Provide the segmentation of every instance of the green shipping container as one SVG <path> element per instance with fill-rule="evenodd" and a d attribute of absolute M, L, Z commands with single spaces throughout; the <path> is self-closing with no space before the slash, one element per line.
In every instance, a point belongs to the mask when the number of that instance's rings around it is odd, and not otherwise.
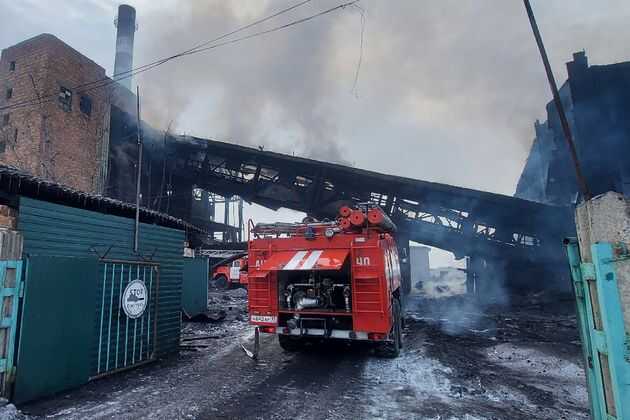
<path fill-rule="evenodd" d="M 27 260 L 36 256 L 71 257 L 82 259 L 99 259 L 94 274 L 84 280 L 93 283 L 95 292 L 91 294 L 93 315 L 84 317 L 86 323 L 90 323 L 88 330 L 92 332 L 88 346 L 84 350 L 89 363 L 78 366 L 84 381 L 163 356 L 178 350 L 181 326 L 181 299 L 184 264 L 183 249 L 186 233 L 182 230 L 141 223 L 139 230 L 139 256 L 133 253 L 134 219 L 117 216 L 21 197 L 19 208 L 19 227 L 24 239 L 24 255 Z M 148 305 L 141 319 L 130 319 L 121 313 L 121 297 L 127 285 L 137 278 L 146 284 Z M 61 383 L 38 391 L 38 395 L 28 395 L 30 399 L 64 390 L 67 386 Z M 59 356 L 73 353 L 67 350 L 76 343 L 59 340 L 55 352 Z M 61 310 L 74 302 L 59 302 L 57 295 L 56 310 Z M 34 345 L 32 349 L 20 348 L 20 355 L 39 352 Z M 38 335 L 37 328 L 30 327 L 30 331 L 21 331 L 22 335 Z M 28 308 L 28 268 L 25 301 Z M 42 330 L 54 327 L 48 324 L 40 326 Z M 19 378 L 20 368 L 18 359 L 17 374 Z M 54 282 L 56 277 L 52 276 L 47 281 Z"/>
<path fill-rule="evenodd" d="M 208 308 L 208 288 L 210 267 L 208 258 L 187 258 L 184 264 L 184 278 L 182 296 L 182 309 L 184 313 L 189 319 L 206 312 Z"/>

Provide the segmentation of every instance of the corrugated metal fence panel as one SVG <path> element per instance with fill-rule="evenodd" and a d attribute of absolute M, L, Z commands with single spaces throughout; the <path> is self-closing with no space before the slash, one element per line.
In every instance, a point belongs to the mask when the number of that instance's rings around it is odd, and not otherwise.
<path fill-rule="evenodd" d="M 17 333 L 19 301 L 20 301 L 19 293 L 22 283 L 22 261 L 18 260 L 12 261 L 0 261 L 0 287 L 2 304 L 1 308 L 0 317 L 0 381 L 1 395 L 8 398 L 10 395 L 10 385 L 14 367 L 14 362 L 15 346 Z"/>
<path fill-rule="evenodd" d="M 140 234 L 140 249 L 144 255 L 150 255 L 155 252 L 155 261 L 160 263 L 159 272 L 159 301 L 157 330 L 159 335 L 156 345 L 156 354 L 158 355 L 179 350 L 179 346 L 181 327 L 181 298 L 182 290 L 184 257 L 183 256 L 183 247 L 185 239 L 185 233 L 174 229 L 151 225 L 141 225 Z"/>
<path fill-rule="evenodd" d="M 113 262 L 101 261 L 103 277 L 97 286 L 98 294 L 102 299 L 97 302 L 98 312 L 96 318 L 96 322 L 98 326 L 98 339 L 96 364 L 92 366 L 91 377 L 105 375 L 120 369 L 124 369 L 155 359 L 155 348 L 157 301 L 155 297 L 159 289 L 159 266 L 143 262 Z M 140 316 L 133 318 L 127 316 L 123 307 L 123 294 L 128 285 L 137 279 L 144 283 L 147 292 L 141 297 L 146 303 L 145 309 Z"/>
<path fill-rule="evenodd" d="M 208 292 L 209 270 L 209 258 L 187 258 L 184 263 L 184 276 L 182 296 L 182 308 L 186 316 L 191 318 L 206 312 L 208 308 Z"/>
<path fill-rule="evenodd" d="M 50 255 L 84 257 L 96 255 L 91 249 L 95 250 L 101 255 L 107 254 L 107 259 L 135 260 L 139 259 L 133 254 L 133 242 L 134 220 L 126 218 L 89 211 L 22 197 L 20 201 L 19 228 L 24 238 L 24 253 L 28 255 Z M 153 255 L 152 261 L 160 264 L 160 288 L 159 292 L 156 355 L 160 356 L 177 350 L 179 342 L 181 326 L 181 293 L 183 274 L 183 246 L 185 239 L 185 233 L 179 230 L 155 225 L 140 224 L 140 253 L 146 257 Z M 98 350 L 98 328 L 95 324 L 95 337 L 92 355 L 95 366 Z M 103 263 L 95 281 L 103 278 Z M 96 300 L 102 299 L 101 289 Z M 95 311 L 99 310 L 96 302 Z"/>
<path fill-rule="evenodd" d="M 91 367 L 91 357 L 87 350 L 93 341 L 93 308 L 97 287 L 96 282 L 86 281 L 97 272 L 98 261 L 93 255 L 87 258 L 74 258 L 55 256 L 33 256 L 27 260 L 26 277 L 19 335 L 19 344 L 13 400 L 16 404 L 32 400 L 83 384 L 88 380 Z"/>

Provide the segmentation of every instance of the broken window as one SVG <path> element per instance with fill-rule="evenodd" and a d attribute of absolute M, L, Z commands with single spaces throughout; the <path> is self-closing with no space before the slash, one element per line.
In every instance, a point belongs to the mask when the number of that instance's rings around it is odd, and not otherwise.
<path fill-rule="evenodd" d="M 279 172 L 273 169 L 269 168 L 261 167 L 260 174 L 260 178 L 264 180 L 270 180 L 274 181 L 275 179 L 279 174 Z"/>
<path fill-rule="evenodd" d="M 61 106 L 64 111 L 69 112 L 72 110 L 72 92 L 68 89 L 62 86 L 61 85 L 58 99 Z"/>
<path fill-rule="evenodd" d="M 16 63 L 15 61 L 11 61 L 9 64 L 9 71 L 11 71 L 11 72 L 15 71 L 16 67 Z"/>
<path fill-rule="evenodd" d="M 13 92 L 13 88 L 7 88 L 6 93 L 6 98 L 7 100 L 12 98 Z"/>
<path fill-rule="evenodd" d="M 6 150 L 6 142 L 4 141 L 0 141 L 0 154 L 4 153 Z"/>
<path fill-rule="evenodd" d="M 10 119 L 10 114 L 6 113 L 8 114 L 4 114 L 2 120 L 2 126 L 4 127 L 8 125 L 9 125 Z"/>
<path fill-rule="evenodd" d="M 312 182 L 312 180 L 308 178 L 301 176 L 296 176 L 295 180 L 294 181 L 294 185 L 300 187 L 308 187 Z"/>
<path fill-rule="evenodd" d="M 91 115 L 92 107 L 92 101 L 90 97 L 83 95 L 80 98 L 80 109 L 82 113 L 89 117 Z"/>
<path fill-rule="evenodd" d="M 513 237 L 517 243 L 528 246 L 532 246 L 537 245 L 537 239 L 533 237 L 525 234 L 521 235 L 517 234 L 513 234 Z"/>

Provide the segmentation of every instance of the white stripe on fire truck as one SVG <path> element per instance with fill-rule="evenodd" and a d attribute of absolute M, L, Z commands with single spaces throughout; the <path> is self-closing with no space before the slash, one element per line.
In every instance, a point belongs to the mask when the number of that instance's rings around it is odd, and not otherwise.
<path fill-rule="evenodd" d="M 323 252 L 322 250 L 315 250 L 310 253 L 310 254 L 303 263 L 299 269 L 302 270 L 308 270 L 312 269 L 315 264 L 316 263 Z"/>
<path fill-rule="evenodd" d="M 298 251 L 284 267 L 283 269 L 286 270 L 294 270 L 306 255 L 308 251 Z"/>

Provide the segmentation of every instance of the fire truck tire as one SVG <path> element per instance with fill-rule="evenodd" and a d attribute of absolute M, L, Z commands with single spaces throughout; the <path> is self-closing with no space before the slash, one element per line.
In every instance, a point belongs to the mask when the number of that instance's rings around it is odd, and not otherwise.
<path fill-rule="evenodd" d="M 305 342 L 304 338 L 298 337 L 294 337 L 286 335 L 278 334 L 278 340 L 279 344 L 282 349 L 288 352 L 295 352 L 300 350 L 304 348 Z"/>
<path fill-rule="evenodd" d="M 216 288 L 219 289 L 223 290 L 228 289 L 229 285 L 229 281 L 225 275 L 219 275 L 215 277 L 215 279 L 214 283 Z"/>
<path fill-rule="evenodd" d="M 393 341 L 382 342 L 376 352 L 382 357 L 391 358 L 395 358 L 399 356 L 402 345 L 402 319 L 400 303 L 398 299 L 394 299 L 393 304 L 392 303 L 394 322 L 392 328 Z"/>

